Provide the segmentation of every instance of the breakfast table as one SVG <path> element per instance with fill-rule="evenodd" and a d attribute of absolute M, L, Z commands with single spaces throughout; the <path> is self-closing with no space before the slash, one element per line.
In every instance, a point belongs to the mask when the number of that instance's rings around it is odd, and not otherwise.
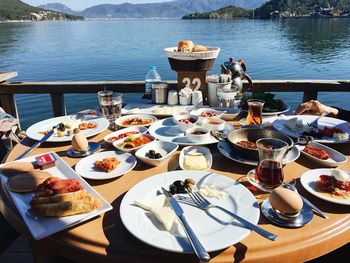
<path fill-rule="evenodd" d="M 78 225 L 37 241 L 33 239 L 12 201 L 3 181 L 0 186 L 0 210 L 9 223 L 15 227 L 19 232 L 30 240 L 34 258 L 38 262 L 50 262 L 52 257 L 59 256 L 81 262 L 199 262 L 194 254 L 183 254 L 164 251 L 148 245 L 139 240 L 127 231 L 122 222 L 119 212 L 120 205 L 125 194 L 129 189 L 142 180 L 157 174 L 180 169 L 178 165 L 179 150 L 171 159 L 155 167 L 150 166 L 139 161 L 133 170 L 122 176 L 114 179 L 98 181 L 86 180 L 98 192 L 113 206 L 112 210 Z M 308 193 L 297 180 L 298 191 L 327 214 L 329 218 L 325 219 L 315 214 L 312 221 L 303 227 L 299 228 L 284 228 L 273 225 L 261 212 L 258 223 L 260 227 L 279 236 L 276 241 L 270 241 L 253 232 L 239 242 L 223 250 L 210 253 L 211 262 L 301 262 L 316 258 L 328 253 L 346 244 L 350 239 L 350 207 L 326 202 Z M 235 179 L 244 185 L 253 193 L 259 204 L 267 198 L 268 194 L 261 191 L 251 185 L 246 179 L 246 175 L 253 167 L 240 164 L 226 158 L 220 154 L 215 144 L 209 146 L 213 156 L 213 165 L 210 171 Z M 46 143 L 32 151 L 31 156 L 48 152 L 55 152 L 73 168 L 80 159 L 68 157 L 66 151 L 72 145 L 68 143 Z M 284 168 L 285 181 L 300 177 L 304 172 L 319 167 L 301 155 L 297 161 L 287 164 Z M 6 162 L 13 160 L 35 142 L 26 137 L 6 157 Z M 104 143 L 103 137 L 112 131 L 107 130 L 89 139 L 89 141 L 99 142 L 103 147 L 98 151 L 113 150 L 113 146 Z M 334 145 L 335 149 L 350 157 L 350 151 L 349 144 Z M 350 161 L 338 166 L 344 170 L 350 171 Z"/>

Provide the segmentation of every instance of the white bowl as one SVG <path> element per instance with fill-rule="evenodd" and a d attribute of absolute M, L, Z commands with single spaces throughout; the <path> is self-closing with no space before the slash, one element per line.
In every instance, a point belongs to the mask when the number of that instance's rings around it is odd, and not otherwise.
<path fill-rule="evenodd" d="M 148 114 L 131 114 L 133 115 L 128 115 L 117 118 L 115 121 L 116 124 L 121 127 L 145 127 L 149 126 L 154 123 L 157 119 L 156 117 Z M 129 119 L 134 119 L 132 118 L 149 119 L 152 121 L 150 123 L 144 124 L 140 124 L 130 125 L 124 124 L 122 123 Z"/>
<path fill-rule="evenodd" d="M 315 142 L 311 142 L 307 145 L 314 147 L 322 149 L 327 152 L 330 157 L 329 159 L 323 160 L 313 156 L 308 153 L 304 152 L 304 147 L 299 147 L 301 148 L 300 150 L 302 154 L 303 154 L 310 159 L 317 163 L 323 167 L 336 167 L 341 164 L 345 163 L 348 159 L 346 156 L 339 152 L 331 148 L 319 143 Z"/>
<path fill-rule="evenodd" d="M 185 135 L 188 140 L 189 141 L 195 143 L 200 143 L 208 141 L 210 138 L 210 132 L 208 129 L 199 127 L 194 127 L 186 130 Z M 194 134 L 197 132 L 201 133 L 203 134 Z"/>
<path fill-rule="evenodd" d="M 221 118 L 222 119 L 226 121 L 231 121 L 235 119 L 238 115 L 240 113 L 240 109 L 238 108 L 230 108 L 218 107 L 214 107 L 215 110 L 222 111 L 226 111 Z"/>
<path fill-rule="evenodd" d="M 145 127 L 131 127 L 127 128 L 124 128 L 120 130 L 113 132 L 109 134 L 104 137 L 104 140 L 106 143 L 113 144 L 111 143 L 115 140 L 110 141 L 110 139 L 114 137 L 119 137 L 117 136 L 122 135 L 129 132 L 138 132 L 138 134 L 143 134 L 147 132 L 149 130 Z M 121 137 L 120 139 L 122 139 Z"/>
<path fill-rule="evenodd" d="M 198 124 L 199 123 L 202 123 L 203 119 L 207 118 L 216 119 L 221 119 L 221 117 L 227 112 L 225 111 L 221 111 L 210 108 L 199 108 L 201 109 L 193 110 L 189 113 L 196 116 L 198 116 L 199 120 Z M 217 115 L 209 117 L 204 116 L 200 116 L 204 113 L 213 113 Z"/>
<path fill-rule="evenodd" d="M 126 149 L 121 146 L 121 144 L 123 144 L 127 138 L 122 138 L 122 139 L 115 141 L 112 143 L 115 148 L 121 151 L 126 152 L 130 152 L 130 153 L 134 152 L 139 149 L 146 145 L 146 144 L 141 145 L 137 147 L 132 148 L 128 148 Z M 153 142 L 155 139 L 156 138 L 152 136 L 147 134 L 137 134 L 133 136 L 130 137 L 135 138 L 142 136 L 143 136 L 150 138 Z"/>
<path fill-rule="evenodd" d="M 219 119 L 206 118 L 202 120 L 202 127 L 208 129 L 210 131 L 221 131 L 225 129 L 225 125 L 226 123 L 224 120 L 220 119 Z"/>
<path fill-rule="evenodd" d="M 176 143 L 161 141 L 154 141 L 152 142 L 147 144 L 143 147 L 136 151 L 135 156 L 142 161 L 148 164 L 155 166 L 159 165 L 163 162 L 169 159 L 175 154 L 177 149 L 178 149 L 178 145 Z M 156 159 L 152 159 L 148 157 L 146 157 L 146 153 L 150 151 L 148 150 L 153 150 L 157 153 L 160 153 L 162 156 L 162 158 Z"/>
<path fill-rule="evenodd" d="M 186 170 L 184 167 L 185 154 L 186 155 L 190 153 L 202 153 L 204 156 L 207 162 L 207 169 L 204 170 L 206 170 L 210 169 L 212 166 L 212 156 L 210 151 L 207 147 L 201 146 L 190 146 L 183 148 L 181 152 L 180 151 L 179 161 L 179 165 L 181 169 Z"/>
<path fill-rule="evenodd" d="M 174 115 L 173 118 L 174 123 L 177 124 L 178 127 L 181 132 L 186 132 L 187 129 L 194 127 L 194 126 L 198 121 L 198 116 L 193 115 L 189 114 L 177 114 L 179 115 Z M 195 122 L 191 123 L 184 123 L 179 120 L 188 119 L 190 118 L 194 119 Z"/>

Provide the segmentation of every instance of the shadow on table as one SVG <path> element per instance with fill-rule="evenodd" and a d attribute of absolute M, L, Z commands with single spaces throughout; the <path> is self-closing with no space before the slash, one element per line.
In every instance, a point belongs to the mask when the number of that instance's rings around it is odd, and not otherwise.
<path fill-rule="evenodd" d="M 103 227 L 105 235 L 109 242 L 109 245 L 106 250 L 107 256 L 111 259 L 122 262 L 176 262 L 198 262 L 198 260 L 194 254 L 185 254 L 169 252 L 155 248 L 144 243 L 130 234 L 124 226 L 119 215 L 119 209 L 123 196 L 121 196 L 112 203 L 114 209 L 106 213 L 103 219 Z M 231 261 L 238 262 L 244 259 L 247 248 L 241 242 L 234 245 L 236 247 L 236 251 Z M 225 250 L 215 251 L 210 253 L 211 258 L 214 258 Z"/>

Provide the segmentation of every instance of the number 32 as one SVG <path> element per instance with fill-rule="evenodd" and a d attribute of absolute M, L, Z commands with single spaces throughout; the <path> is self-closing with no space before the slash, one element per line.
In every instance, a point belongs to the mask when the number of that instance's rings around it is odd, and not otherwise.
<path fill-rule="evenodd" d="M 201 84 L 201 80 L 199 78 L 195 78 L 192 80 L 192 84 L 195 85 L 196 85 L 194 89 L 194 90 L 198 90 L 200 88 Z M 185 83 L 185 88 L 190 88 L 191 82 L 190 78 L 187 77 L 183 79 L 182 82 Z"/>

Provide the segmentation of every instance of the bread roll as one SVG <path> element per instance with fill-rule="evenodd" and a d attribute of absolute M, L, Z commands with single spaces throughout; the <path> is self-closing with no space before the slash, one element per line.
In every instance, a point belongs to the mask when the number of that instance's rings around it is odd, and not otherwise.
<path fill-rule="evenodd" d="M 22 173 L 27 172 L 34 171 L 35 169 L 34 164 L 31 162 L 9 162 L 11 163 L 7 163 L 0 168 L 0 173 L 1 173 L 8 177 L 14 176 Z"/>
<path fill-rule="evenodd" d="M 53 196 L 40 198 L 34 197 L 31 203 L 31 207 L 34 212 L 42 216 L 51 217 L 60 217 L 84 213 L 97 209 L 101 204 L 101 200 L 92 196 L 84 190 L 75 192 L 66 194 L 60 194 Z"/>
<path fill-rule="evenodd" d="M 180 41 L 178 44 L 178 51 L 181 52 L 192 52 L 192 50 L 194 46 L 193 42 L 188 40 L 183 40 L 185 41 Z"/>
<path fill-rule="evenodd" d="M 206 47 L 202 45 L 195 45 L 192 50 L 192 52 L 200 52 L 207 51 L 210 50 Z"/>
<path fill-rule="evenodd" d="M 8 183 L 10 190 L 14 192 L 31 192 L 36 190 L 39 185 L 52 176 L 50 173 L 42 171 L 30 171 L 32 172 L 27 172 L 16 175 L 9 178 Z"/>

